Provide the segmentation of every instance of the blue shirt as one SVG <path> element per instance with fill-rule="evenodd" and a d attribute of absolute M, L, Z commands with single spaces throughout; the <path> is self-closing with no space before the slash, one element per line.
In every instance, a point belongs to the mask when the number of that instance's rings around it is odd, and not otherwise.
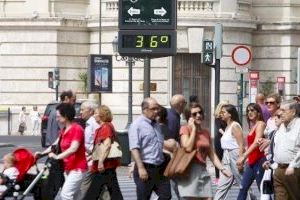
<path fill-rule="evenodd" d="M 164 161 L 163 152 L 163 143 L 164 139 L 159 124 L 155 122 L 154 123 L 143 115 L 140 115 L 131 125 L 129 131 L 129 142 L 130 150 L 137 149 L 139 150 L 142 162 L 155 165 L 159 165 Z"/>
<path fill-rule="evenodd" d="M 178 112 L 175 109 L 171 108 L 172 109 L 168 109 L 168 116 L 167 114 L 168 122 L 168 126 L 169 130 L 168 135 L 164 138 L 167 139 L 175 139 L 178 143 L 180 140 L 180 138 L 179 133 L 181 125 L 180 124 L 180 116 Z"/>

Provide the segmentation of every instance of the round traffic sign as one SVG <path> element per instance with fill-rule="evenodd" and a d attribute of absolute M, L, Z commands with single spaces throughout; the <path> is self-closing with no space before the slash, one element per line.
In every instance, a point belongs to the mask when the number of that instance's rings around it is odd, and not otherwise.
<path fill-rule="evenodd" d="M 252 57 L 252 55 L 250 49 L 248 47 L 241 45 L 233 49 L 231 57 L 232 57 L 233 62 L 237 65 L 242 66 L 247 65 L 250 61 Z"/>

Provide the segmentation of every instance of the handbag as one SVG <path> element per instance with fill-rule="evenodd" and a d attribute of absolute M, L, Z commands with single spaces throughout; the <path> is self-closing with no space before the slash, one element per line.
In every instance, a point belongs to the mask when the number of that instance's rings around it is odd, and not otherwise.
<path fill-rule="evenodd" d="M 118 142 L 114 141 L 111 145 L 111 147 L 108 155 L 106 159 L 113 159 L 120 158 L 122 157 L 122 153 L 121 148 Z M 101 143 L 95 144 L 92 153 L 92 160 L 96 161 L 99 160 L 99 156 L 104 153 L 104 145 L 101 141 Z"/>
<path fill-rule="evenodd" d="M 196 153 L 196 150 L 192 150 L 191 152 L 187 152 L 185 148 L 179 147 L 174 151 L 173 156 L 167 166 L 164 172 L 164 176 L 171 178 L 178 176 L 186 176 L 188 171 L 188 169 Z"/>
<path fill-rule="evenodd" d="M 267 194 L 269 195 L 274 193 L 273 180 L 272 172 L 273 174 L 273 172 L 270 168 L 269 170 L 265 170 L 265 171 L 262 181 L 262 187 L 261 191 L 262 189 L 262 194 Z"/>
<path fill-rule="evenodd" d="M 23 121 L 22 123 L 20 123 L 18 128 L 18 132 L 23 133 L 26 129 L 26 125 Z"/>

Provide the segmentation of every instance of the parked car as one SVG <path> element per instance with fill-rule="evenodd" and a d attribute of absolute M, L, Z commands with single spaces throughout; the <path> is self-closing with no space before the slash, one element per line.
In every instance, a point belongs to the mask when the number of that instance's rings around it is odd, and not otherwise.
<path fill-rule="evenodd" d="M 48 118 L 51 112 L 54 111 L 55 113 L 56 108 L 59 103 L 55 101 L 48 104 L 47 104 L 46 108 L 42 117 L 41 124 L 41 143 L 42 147 L 47 147 L 46 142 L 47 126 L 48 122 Z M 80 101 L 76 102 L 74 106 L 75 106 L 76 114 L 75 119 L 74 121 L 81 125 L 84 129 L 85 124 L 84 120 L 81 118 L 80 113 L 80 107 L 83 100 L 82 101 L 78 100 Z"/>

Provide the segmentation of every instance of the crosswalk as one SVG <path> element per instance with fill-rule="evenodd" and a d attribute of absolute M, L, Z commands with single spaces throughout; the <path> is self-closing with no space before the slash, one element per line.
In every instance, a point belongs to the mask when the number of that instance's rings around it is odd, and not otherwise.
<path fill-rule="evenodd" d="M 137 199 L 136 196 L 135 184 L 133 180 L 134 179 L 129 178 L 127 174 L 128 174 L 128 168 L 126 167 L 121 167 L 117 169 L 117 173 L 118 179 L 120 186 L 124 199 L 125 200 L 135 200 Z M 236 200 L 238 195 L 239 189 L 237 185 L 234 185 L 228 194 L 227 200 Z M 259 192 L 255 183 L 252 186 L 252 190 L 254 195 L 259 199 Z M 175 196 L 175 194 L 172 194 L 172 200 L 177 200 L 177 198 Z M 213 184 L 213 193 L 216 189 L 217 185 L 215 184 Z M 156 198 L 151 198 L 154 199 Z"/>

